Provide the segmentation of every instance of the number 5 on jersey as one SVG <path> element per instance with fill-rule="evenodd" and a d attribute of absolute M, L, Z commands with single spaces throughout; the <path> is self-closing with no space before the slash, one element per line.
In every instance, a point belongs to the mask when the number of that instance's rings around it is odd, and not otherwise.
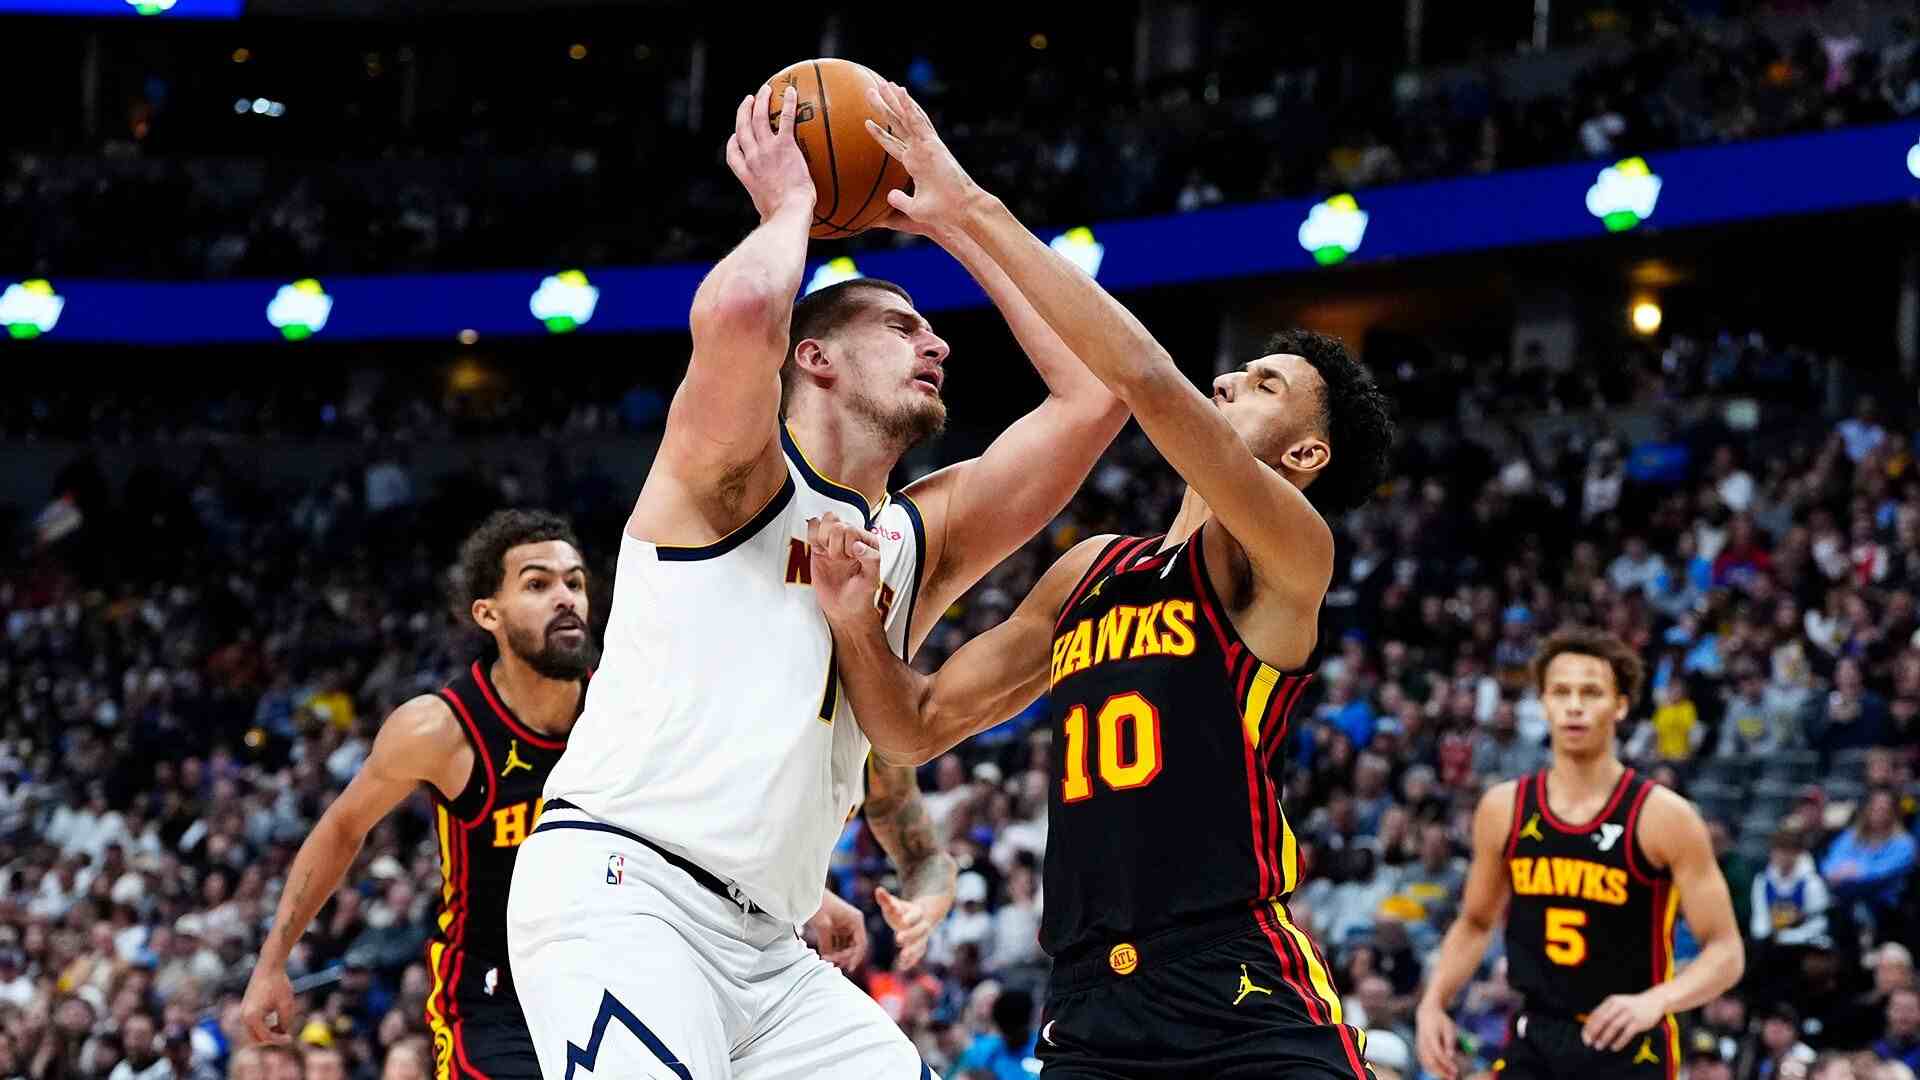
<path fill-rule="evenodd" d="M 1551 906 L 1545 912 L 1546 942 L 1546 954 L 1551 961 L 1562 966 L 1578 966 L 1584 962 L 1588 954 L 1587 942 L 1581 929 L 1588 923 L 1587 912 L 1576 909 Z"/>
<path fill-rule="evenodd" d="M 1108 788 L 1116 791 L 1142 787 L 1152 782 L 1162 767 L 1159 711 L 1137 692 L 1130 691 L 1108 698 L 1093 721 L 1099 777 Z M 1086 799 L 1094 793 L 1089 767 L 1089 714 L 1085 706 L 1076 705 L 1065 719 L 1066 751 L 1063 801 L 1070 803 Z"/>

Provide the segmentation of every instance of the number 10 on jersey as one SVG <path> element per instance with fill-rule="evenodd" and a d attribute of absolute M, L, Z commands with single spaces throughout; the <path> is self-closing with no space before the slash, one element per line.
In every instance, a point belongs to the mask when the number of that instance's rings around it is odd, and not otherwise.
<path fill-rule="evenodd" d="M 1087 707 L 1076 704 L 1065 719 L 1065 776 L 1062 795 L 1065 803 L 1081 801 L 1093 795 L 1093 783 L 1089 768 L 1089 738 L 1094 742 L 1099 779 L 1113 791 L 1142 787 L 1152 782 L 1162 767 L 1159 711 L 1137 692 L 1131 691 L 1110 697 L 1101 706 L 1090 727 Z"/>

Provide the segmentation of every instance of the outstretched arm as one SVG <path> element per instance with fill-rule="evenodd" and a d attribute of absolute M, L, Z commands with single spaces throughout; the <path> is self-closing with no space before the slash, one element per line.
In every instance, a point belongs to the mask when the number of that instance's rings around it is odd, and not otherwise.
<path fill-rule="evenodd" d="M 958 229 L 973 238 L 1066 345 L 1127 406 L 1174 469 L 1199 494 L 1246 553 L 1261 584 L 1283 596 L 1316 605 L 1332 572 L 1332 531 L 1299 489 L 1257 458 L 1214 405 L 1186 377 L 1145 326 L 1091 278 L 1032 234 L 1002 203 L 972 181 L 952 158 L 925 114 L 902 88 L 889 84 L 869 97 L 888 119 L 891 132 L 869 124 L 869 132 L 905 166 L 915 181 L 915 193 L 889 192 L 891 205 L 933 228 Z M 1274 386 L 1272 392 L 1307 392 L 1306 388 Z"/>
<path fill-rule="evenodd" d="M 776 491 L 783 476 L 778 467 L 779 369 L 785 358 L 793 301 L 800 289 L 815 193 L 790 123 L 772 132 L 770 88 L 764 88 L 740 103 L 725 155 L 729 166 L 747 189 L 761 217 L 760 225 L 708 273 L 695 294 L 689 317 L 693 348 L 688 370 L 671 403 L 662 444 L 627 531 L 637 539 L 700 544 L 729 531 Z M 692 507 L 706 528 L 682 536 L 687 507 Z M 793 87 L 785 89 L 781 116 L 794 116 Z"/>
<path fill-rule="evenodd" d="M 962 264 L 990 297 L 1048 389 L 1048 398 L 1001 434 L 980 457 L 949 466 L 914 483 L 907 491 L 926 516 L 929 549 L 923 603 L 916 605 L 916 626 L 909 629 L 909 640 L 918 644 L 929 633 L 949 605 L 995 566 L 1043 528 L 1065 506 L 1127 419 L 1126 407 L 1074 354 L 974 239 L 959 229 L 925 229 L 895 210 L 888 226 L 928 234 Z"/>
<path fill-rule="evenodd" d="M 1505 847 L 1512 824 L 1515 783 L 1510 781 L 1495 786 L 1482 797 L 1473 820 L 1473 855 L 1459 915 L 1446 933 L 1416 1013 L 1418 1055 L 1423 1069 L 1446 1080 L 1453 1080 L 1459 1074 L 1454 1053 L 1456 1030 L 1447 1010 L 1477 969 L 1506 907 L 1510 889 L 1505 866 Z"/>
<path fill-rule="evenodd" d="M 327 807 L 291 863 L 272 930 L 267 935 L 243 998 L 243 1021 L 251 1037 L 258 1042 L 289 1042 L 293 994 L 285 969 L 292 949 L 325 902 L 332 896 L 364 844 L 368 832 L 424 780 L 456 793 L 472 763 L 471 751 L 448 707 L 438 697 L 422 696 L 399 706 L 382 725 L 367 759 L 342 794 Z"/>
<path fill-rule="evenodd" d="M 809 523 L 814 592 L 834 632 L 840 678 L 864 733 L 873 744 L 876 759 L 887 764 L 914 766 L 933 759 L 970 735 L 1010 718 L 1038 698 L 1048 685 L 1051 642 L 1055 618 L 1069 591 L 1109 537 L 1085 541 L 1054 565 L 1006 621 L 967 643 L 933 675 L 921 675 L 903 662 L 888 644 L 874 598 L 878 587 L 877 544 L 871 535 L 828 514 Z"/>
<path fill-rule="evenodd" d="M 941 848 L 933 824 L 922 800 L 914 768 L 869 761 L 868 793 L 864 814 L 869 829 L 896 868 L 902 881 L 899 898 L 883 887 L 876 890 L 876 898 L 893 933 L 897 950 L 895 970 L 906 971 L 915 968 L 924 955 L 932 932 L 946 916 L 954 903 L 957 879 L 957 862 Z"/>
<path fill-rule="evenodd" d="M 1744 947 L 1734 915 L 1728 886 L 1715 858 L 1707 825 L 1689 802 L 1665 788 L 1656 788 L 1649 796 L 1638 827 L 1640 843 L 1657 866 L 1664 866 L 1671 873 L 1683 916 L 1702 947 L 1698 956 L 1679 974 L 1640 993 L 1611 995 L 1593 1011 L 1582 1032 L 1588 1046 L 1617 1051 L 1667 1016 L 1700 1007 L 1738 982 L 1744 970 Z"/>

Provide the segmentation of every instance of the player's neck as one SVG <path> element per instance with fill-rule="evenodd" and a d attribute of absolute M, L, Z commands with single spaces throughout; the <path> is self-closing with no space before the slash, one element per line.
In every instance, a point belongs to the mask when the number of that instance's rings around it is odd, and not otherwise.
<path fill-rule="evenodd" d="M 503 703 L 518 720 L 540 733 L 558 738 L 568 734 L 579 712 L 583 690 L 580 682 L 573 680 L 556 680 L 540 675 L 518 658 L 503 652 L 490 668 L 489 675 Z"/>
<path fill-rule="evenodd" d="M 1618 783 L 1625 767 L 1612 753 L 1604 753 L 1588 756 L 1577 756 L 1555 751 L 1549 773 L 1549 784 L 1554 790 L 1573 795 L 1609 791 Z"/>
<path fill-rule="evenodd" d="M 1203 527 L 1211 514 L 1210 508 L 1192 487 L 1188 486 L 1184 492 L 1179 511 L 1167 530 L 1165 546 L 1169 547 L 1179 544 Z"/>
<path fill-rule="evenodd" d="M 877 436 L 871 429 L 839 409 L 813 408 L 792 414 L 784 421 L 794 441 L 814 470 L 833 483 L 850 488 L 862 496 L 870 507 L 877 506 L 887 490 L 887 481 L 900 456 L 900 450 Z"/>

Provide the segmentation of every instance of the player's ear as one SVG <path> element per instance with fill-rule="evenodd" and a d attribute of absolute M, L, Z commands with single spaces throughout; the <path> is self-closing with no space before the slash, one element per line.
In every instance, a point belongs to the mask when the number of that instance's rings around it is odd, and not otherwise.
<path fill-rule="evenodd" d="M 1316 436 L 1307 436 L 1291 445 L 1283 452 L 1281 465 L 1288 471 L 1300 473 L 1310 477 L 1326 467 L 1331 457 L 1330 448 L 1323 439 Z"/>
<path fill-rule="evenodd" d="M 794 363 L 801 373 L 815 380 L 830 383 L 837 375 L 835 365 L 827 353 L 822 342 L 817 339 L 808 338 L 801 341 L 794 347 Z"/>
<path fill-rule="evenodd" d="M 470 614 L 476 624 L 482 629 L 491 633 L 499 628 L 501 621 L 501 615 L 490 598 L 475 599 L 470 606 Z"/>

